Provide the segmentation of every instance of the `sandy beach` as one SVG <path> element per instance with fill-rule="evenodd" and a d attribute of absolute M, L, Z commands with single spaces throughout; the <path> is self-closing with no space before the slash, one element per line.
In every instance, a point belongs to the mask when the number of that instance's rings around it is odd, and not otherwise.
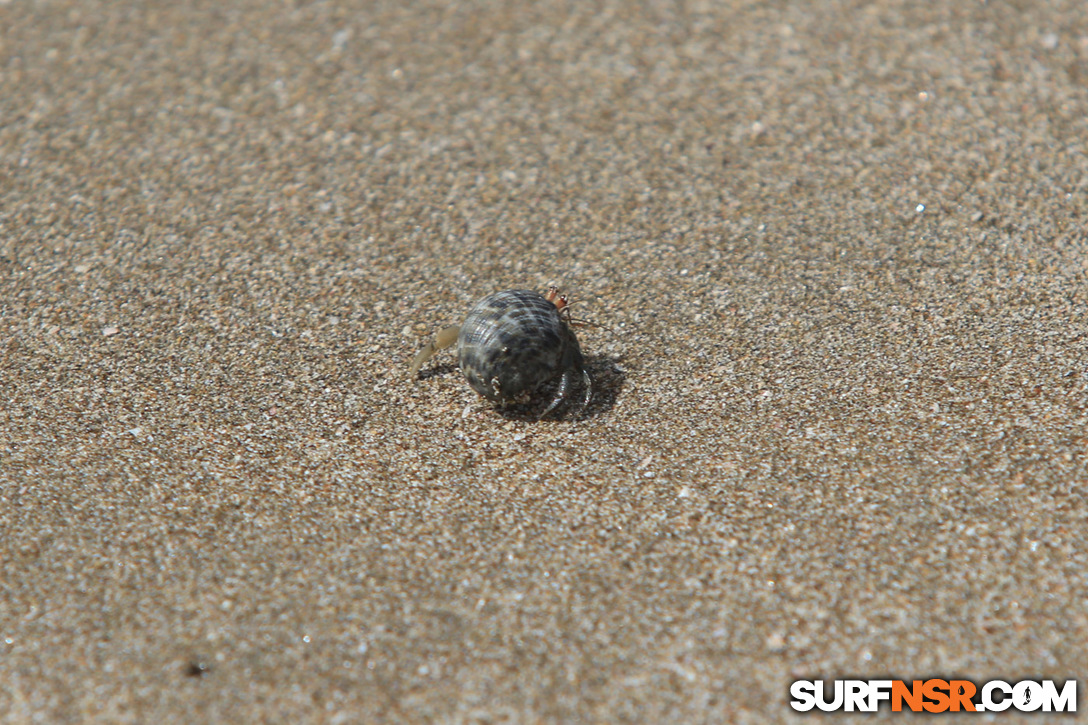
<path fill-rule="evenodd" d="M 791 681 L 859 677 L 1065 680 L 1088 675 L 1087 367 L 1088 363 L 1088 6 L 1081 2 L 571 3 L 0 1 L 0 722 L 756 723 L 813 720 L 790 709 Z M 497 412 L 467 386 L 452 351 L 439 352 L 413 380 L 408 363 L 431 336 L 495 290 L 561 286 L 590 325 L 576 329 L 596 393 L 584 414 L 540 421 Z"/>

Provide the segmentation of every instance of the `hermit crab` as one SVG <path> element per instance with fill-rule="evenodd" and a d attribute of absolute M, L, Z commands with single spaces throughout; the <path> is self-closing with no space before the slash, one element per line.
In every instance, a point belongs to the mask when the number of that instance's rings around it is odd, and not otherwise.
<path fill-rule="evenodd" d="M 581 410 L 588 405 L 592 395 L 592 385 L 578 341 L 571 328 L 573 323 L 568 300 L 553 285 L 545 296 L 530 290 L 508 290 L 489 295 L 474 305 L 461 325 L 444 328 L 414 357 L 410 373 L 414 378 L 422 366 L 439 350 L 456 344 L 460 367 L 470 386 L 487 400 L 501 407 L 511 404 L 527 402 L 557 381 L 551 402 L 538 418 L 543 418 L 570 399 L 575 378 L 580 376 L 584 389 Z"/>

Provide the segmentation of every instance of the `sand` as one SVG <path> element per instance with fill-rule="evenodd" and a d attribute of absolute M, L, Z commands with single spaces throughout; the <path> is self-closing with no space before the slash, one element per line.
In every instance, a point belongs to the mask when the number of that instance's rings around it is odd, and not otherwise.
<path fill-rule="evenodd" d="M 7 722 L 541 722 L 812 722 L 789 709 L 791 681 L 841 677 L 1082 678 L 1088 673 L 1086 395 L 1088 273 L 1088 8 L 1082 3 L 748 3 L 100 2 L 0 1 L 0 715 Z M 586 414 L 539 422 L 496 412 L 467 387 L 450 352 L 439 353 L 415 380 L 406 373 L 414 352 L 487 293 L 560 284 L 591 325 L 577 329 L 597 391 Z"/>

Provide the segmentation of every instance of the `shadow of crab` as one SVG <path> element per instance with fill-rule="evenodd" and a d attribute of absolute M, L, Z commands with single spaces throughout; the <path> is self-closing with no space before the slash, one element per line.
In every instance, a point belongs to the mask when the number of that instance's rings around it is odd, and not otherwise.
<path fill-rule="evenodd" d="M 431 366 L 428 370 L 419 371 L 418 376 L 418 380 L 426 380 L 431 378 L 445 376 L 460 370 L 456 364 L 448 363 Z"/>
<path fill-rule="evenodd" d="M 494 408 L 495 412 L 509 420 L 532 422 L 543 420 L 577 421 L 599 416 L 611 410 L 615 405 L 627 375 L 617 364 L 619 357 L 590 356 L 585 359 L 584 367 L 592 382 L 592 398 L 587 406 L 581 409 L 579 403 L 585 390 L 579 382 L 571 392 L 571 397 L 555 411 L 542 419 L 541 416 L 553 398 L 559 383 L 555 381 L 543 387 L 527 402 L 510 404 Z"/>

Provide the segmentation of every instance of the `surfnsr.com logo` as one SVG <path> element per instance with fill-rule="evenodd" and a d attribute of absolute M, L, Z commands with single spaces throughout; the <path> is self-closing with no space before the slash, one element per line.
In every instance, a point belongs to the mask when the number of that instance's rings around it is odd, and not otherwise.
<path fill-rule="evenodd" d="M 797 680 L 790 686 L 791 706 L 795 711 L 806 712 L 816 709 L 826 712 L 876 712 L 884 702 L 888 703 L 892 712 L 904 711 L 937 713 L 950 712 L 1001 712 L 1011 709 L 1022 712 L 1040 712 L 1075 713 L 1077 709 L 1077 680 L 1066 680 L 1060 687 L 1052 680 L 1024 680 L 1014 683 L 994 679 L 979 686 L 968 680 L 931 679 L 910 681 L 885 679 L 858 680 Z"/>

